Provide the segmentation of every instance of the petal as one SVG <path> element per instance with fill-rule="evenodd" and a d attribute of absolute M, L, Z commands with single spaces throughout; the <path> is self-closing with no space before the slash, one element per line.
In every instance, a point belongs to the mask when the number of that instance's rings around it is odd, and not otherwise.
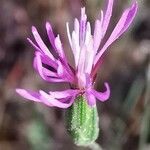
<path fill-rule="evenodd" d="M 61 91 L 53 91 L 55 92 L 51 91 L 49 93 L 50 95 L 57 99 L 65 98 L 70 97 L 77 95 L 80 91 L 79 90 L 75 90 L 67 89 L 69 90 Z"/>
<path fill-rule="evenodd" d="M 86 30 L 85 39 L 85 45 L 87 45 L 87 47 L 92 36 L 91 33 L 91 26 L 89 22 L 87 22 Z"/>
<path fill-rule="evenodd" d="M 32 46 L 37 50 L 41 52 L 43 51 L 29 38 L 27 38 L 27 39 Z"/>
<path fill-rule="evenodd" d="M 58 65 L 58 69 L 57 70 L 58 76 L 68 82 L 72 83 L 74 80 L 74 76 L 71 70 L 69 69 L 71 68 L 66 68 L 66 66 L 59 61 L 57 61 Z"/>
<path fill-rule="evenodd" d="M 47 75 L 45 76 L 51 77 L 58 78 L 58 77 L 57 73 L 54 72 L 43 67 L 42 72 L 43 70 L 43 74 Z"/>
<path fill-rule="evenodd" d="M 65 56 L 64 52 L 60 38 L 60 37 L 58 34 L 57 37 L 55 39 L 55 46 L 57 50 L 58 55 L 62 58 L 64 62 L 67 62 L 66 56 Z"/>
<path fill-rule="evenodd" d="M 136 1 L 132 6 L 129 12 L 126 20 L 124 24 L 124 26 L 119 34 L 117 38 L 123 34 L 128 28 L 133 21 L 134 18 L 137 12 L 138 6 Z"/>
<path fill-rule="evenodd" d="M 100 16 L 100 22 L 103 23 L 104 19 L 104 13 L 101 9 Z"/>
<path fill-rule="evenodd" d="M 74 23 L 74 30 L 76 34 L 78 40 L 77 41 L 79 45 L 79 27 L 80 27 L 78 19 L 75 18 Z"/>
<path fill-rule="evenodd" d="M 42 102 L 45 103 L 46 102 L 47 104 L 47 102 L 51 104 L 56 107 L 63 108 L 67 108 L 71 106 L 74 101 L 75 96 L 74 98 L 74 96 L 72 97 L 71 98 L 69 102 L 70 103 L 64 103 L 54 98 L 50 95 L 44 92 L 45 91 L 40 91 L 40 93 L 44 99 L 42 100 L 46 100 Z"/>
<path fill-rule="evenodd" d="M 43 91 L 42 90 L 38 92 L 40 93 L 30 91 L 28 90 L 20 89 L 16 89 L 16 92 L 23 97 L 29 100 L 36 101 L 36 102 L 40 102 L 51 107 L 55 106 L 56 107 L 63 108 L 67 108 L 71 106 L 73 102 L 75 97 L 73 96 L 70 98 L 69 103 L 64 103 L 58 100 L 53 98 L 53 96 L 49 95 Z M 68 99 L 65 100 L 68 101 Z"/>
<path fill-rule="evenodd" d="M 83 8 L 81 8 L 81 13 L 80 26 L 80 46 L 82 47 L 83 44 L 85 40 L 86 27 L 87 17 L 85 13 L 85 7 Z"/>
<path fill-rule="evenodd" d="M 71 47 L 72 47 L 72 43 L 71 36 L 69 28 L 69 23 L 67 21 L 66 26 L 67 30 L 67 34 L 69 41 Z"/>
<path fill-rule="evenodd" d="M 23 97 L 29 100 L 36 101 L 37 102 L 41 102 L 41 97 L 40 99 L 41 95 L 39 93 L 30 91 L 28 90 L 20 89 L 16 89 L 16 92 Z"/>
<path fill-rule="evenodd" d="M 49 82 L 70 82 L 63 79 L 59 78 L 48 77 L 47 76 L 45 80 Z"/>
<path fill-rule="evenodd" d="M 95 66 L 97 65 L 95 64 L 98 64 L 102 55 L 111 44 L 124 33 L 132 22 L 136 14 L 137 10 L 137 3 L 134 3 L 131 7 L 131 8 L 126 9 L 122 15 L 119 21 L 113 31 L 106 43 L 105 43 L 103 47 L 97 55 L 94 62 Z"/>
<path fill-rule="evenodd" d="M 46 80 L 46 77 L 43 72 L 43 68 L 40 54 L 38 53 L 36 53 L 36 62 L 35 60 L 36 64 L 37 70 L 41 77 L 45 80 Z"/>
<path fill-rule="evenodd" d="M 54 61 L 50 59 L 47 55 L 41 54 L 40 53 L 42 63 L 43 63 L 55 69 L 56 70 L 58 66 L 58 63 L 57 65 L 56 60 Z M 36 53 L 35 54 L 36 56 Z"/>
<path fill-rule="evenodd" d="M 87 49 L 86 45 L 84 45 L 81 50 L 80 53 L 78 65 L 78 72 L 81 73 L 84 71 L 85 62 L 86 58 L 86 49 Z"/>
<path fill-rule="evenodd" d="M 75 65 L 76 67 L 77 68 L 79 60 L 80 50 L 79 41 L 79 37 L 77 37 L 77 35 L 75 31 L 73 31 L 72 34 L 72 50 L 74 57 L 75 61 Z"/>
<path fill-rule="evenodd" d="M 109 23 L 112 15 L 112 12 L 114 0 L 106 0 L 108 1 L 106 11 L 104 12 L 104 16 L 102 26 L 103 36 L 105 36 Z"/>
<path fill-rule="evenodd" d="M 36 56 L 36 61 L 37 65 L 36 63 L 38 73 L 39 73 L 42 78 L 47 81 L 52 82 L 65 82 L 67 81 L 61 78 L 54 78 L 46 76 L 46 74 L 44 74 L 43 69 L 41 58 L 40 54 L 37 53 Z"/>
<path fill-rule="evenodd" d="M 76 69 L 78 64 L 80 51 L 79 40 L 79 29 L 80 31 L 79 23 L 78 19 L 75 18 L 74 23 L 74 31 L 72 33 L 72 37 L 71 42 L 72 40 L 71 48 L 73 53 L 75 64 Z"/>
<path fill-rule="evenodd" d="M 46 25 L 47 33 L 50 41 L 53 47 L 61 58 L 63 58 L 63 60 L 66 64 L 67 60 L 67 59 L 64 53 L 64 52 L 60 38 L 60 37 L 61 36 L 57 35 L 56 39 L 52 30 L 52 28 L 50 24 L 50 23 L 47 22 Z"/>
<path fill-rule="evenodd" d="M 54 56 L 52 55 L 47 47 L 41 38 L 36 28 L 33 26 L 32 28 L 32 32 L 34 37 L 36 41 L 43 53 L 49 56 L 51 58 L 49 59 L 55 60 Z"/>
<path fill-rule="evenodd" d="M 37 70 L 37 55 L 39 55 L 41 60 L 41 63 L 48 66 L 49 67 L 50 67 L 56 70 L 58 66 L 59 65 L 55 62 L 49 59 L 50 58 L 45 55 L 40 54 L 42 53 L 36 52 L 35 51 L 35 56 L 33 61 L 33 65 L 36 70 Z"/>
<path fill-rule="evenodd" d="M 54 49 L 56 49 L 54 42 L 55 38 L 51 25 L 49 22 L 46 22 L 46 26 L 45 24 L 46 28 L 48 37 L 51 44 Z"/>
<path fill-rule="evenodd" d="M 64 74 L 64 68 L 61 62 L 59 60 L 57 61 L 58 67 L 57 72 L 59 76 L 63 76 Z"/>
<path fill-rule="evenodd" d="M 108 84 L 109 83 L 105 83 L 105 86 L 106 88 L 105 92 L 99 92 L 93 89 L 91 91 L 94 96 L 99 100 L 103 102 L 107 100 L 108 100 L 108 99 L 110 96 L 110 88 Z"/>
<path fill-rule="evenodd" d="M 93 39 L 91 36 L 90 42 L 89 40 L 88 46 L 86 50 L 85 57 L 85 63 L 84 67 L 85 69 L 85 73 L 86 73 L 90 74 L 93 66 L 93 61 L 95 56 L 95 52 L 91 49 L 93 49 Z"/>
<path fill-rule="evenodd" d="M 86 49 L 87 49 L 86 45 L 83 45 L 82 49 L 81 50 L 78 64 L 77 73 L 78 83 L 80 88 L 85 86 L 86 84 L 85 68 L 86 54 Z"/>
<path fill-rule="evenodd" d="M 90 76 L 91 75 L 87 73 L 85 74 L 86 78 L 86 87 L 92 87 L 92 80 Z"/>
<path fill-rule="evenodd" d="M 88 105 L 91 106 L 91 107 L 96 105 L 96 99 L 94 95 L 90 92 L 89 91 L 85 93 L 85 97 L 86 97 Z"/>
<path fill-rule="evenodd" d="M 77 71 L 78 83 L 80 87 L 84 87 L 86 83 L 85 68 L 86 53 L 86 47 L 84 44 L 84 47 L 82 47 L 80 54 L 78 66 Z"/>
<path fill-rule="evenodd" d="M 100 20 L 96 20 L 95 25 L 94 34 L 93 41 L 94 39 L 93 43 L 93 47 L 95 54 L 96 54 L 101 42 L 103 35 L 102 28 L 102 24 Z"/>

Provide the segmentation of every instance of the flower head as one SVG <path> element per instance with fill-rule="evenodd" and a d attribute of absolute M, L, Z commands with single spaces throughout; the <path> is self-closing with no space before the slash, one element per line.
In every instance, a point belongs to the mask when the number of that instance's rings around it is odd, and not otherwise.
<path fill-rule="evenodd" d="M 137 2 L 133 3 L 131 7 L 125 10 L 122 15 L 108 39 L 102 47 L 103 48 L 99 48 L 102 41 L 106 33 L 112 14 L 113 0 L 108 0 L 107 8 L 106 8 L 105 12 L 101 11 L 101 18 L 96 19 L 95 24 L 94 33 L 91 33 L 91 24 L 87 20 L 87 16 L 85 12 L 85 8 L 81 8 L 81 16 L 80 20 L 76 19 L 74 21 L 74 30 L 70 34 L 69 27 L 69 23 L 66 24 L 68 37 L 71 48 L 74 58 L 74 68 L 70 65 L 64 52 L 62 44 L 59 35 L 55 36 L 52 30 L 50 23 L 46 22 L 46 29 L 49 40 L 51 45 L 53 49 L 53 52 L 50 51 L 41 38 L 36 28 L 32 26 L 32 31 L 35 41 L 36 42 L 32 42 L 30 38 L 28 40 L 34 48 L 35 52 L 34 63 L 33 62 L 34 67 L 42 78 L 46 81 L 51 82 L 66 82 L 70 84 L 70 89 L 63 91 L 51 91 L 47 93 L 41 90 L 38 92 L 28 91 L 30 90 L 19 89 L 15 90 L 22 96 L 30 100 L 43 103 L 49 106 L 53 106 L 63 108 L 67 108 L 73 104 L 73 103 L 79 95 L 83 95 L 87 101 L 90 106 L 94 106 L 96 103 L 96 99 L 101 101 L 105 101 L 109 98 L 110 94 L 110 89 L 108 83 L 105 83 L 105 92 L 99 92 L 94 89 L 95 76 L 102 56 L 109 46 L 124 33 L 132 22 L 136 14 L 137 10 Z M 53 55 L 55 52 L 55 56 Z"/>

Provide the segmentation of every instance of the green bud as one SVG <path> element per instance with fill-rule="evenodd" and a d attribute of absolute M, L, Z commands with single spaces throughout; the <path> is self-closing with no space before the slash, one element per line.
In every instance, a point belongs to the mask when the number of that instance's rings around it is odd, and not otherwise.
<path fill-rule="evenodd" d="M 97 139 L 99 132 L 99 120 L 97 111 L 97 107 L 96 106 L 92 107 L 88 105 L 86 100 L 83 96 L 79 96 L 75 101 L 72 106 L 68 109 L 67 108 L 66 115 L 66 122 L 67 130 L 71 136 L 76 145 L 84 146 L 88 145 L 92 143 Z"/>

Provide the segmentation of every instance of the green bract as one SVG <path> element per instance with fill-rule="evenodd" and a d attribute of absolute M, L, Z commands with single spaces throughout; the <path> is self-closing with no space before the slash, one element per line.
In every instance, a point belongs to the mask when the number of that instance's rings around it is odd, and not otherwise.
<path fill-rule="evenodd" d="M 87 103 L 87 102 L 83 96 L 79 96 L 75 101 L 72 106 L 68 109 L 67 108 L 66 115 L 66 121 L 67 129 L 73 140 L 74 140 L 75 144 L 80 145 L 82 146 L 91 144 L 92 143 L 97 139 L 99 132 L 99 122 L 97 110 L 96 104 L 94 107 L 89 106 Z"/>

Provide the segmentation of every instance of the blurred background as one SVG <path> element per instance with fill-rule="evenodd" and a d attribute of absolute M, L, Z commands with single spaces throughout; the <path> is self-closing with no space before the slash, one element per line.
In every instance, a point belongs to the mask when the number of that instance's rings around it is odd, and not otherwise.
<path fill-rule="evenodd" d="M 69 49 L 65 26 L 66 21 L 69 21 L 72 25 L 74 16 L 79 18 L 81 6 L 85 6 L 88 15 L 88 19 L 94 24 L 95 19 L 103 5 L 104 0 L 30 0 L 0 0 L 0 150 L 82 150 L 83 148 L 75 146 L 66 131 L 64 124 L 64 111 L 60 109 L 50 108 L 44 105 L 26 101 L 21 97 L 15 93 L 15 88 L 23 88 L 36 90 L 39 89 L 45 89 L 52 90 L 64 88 L 65 84 L 53 84 L 47 83 L 40 78 L 33 68 L 32 63 L 34 51 L 27 41 L 26 37 L 32 37 L 31 32 L 31 26 L 35 25 L 38 29 L 44 41 L 50 47 L 47 37 L 45 27 L 45 22 L 50 21 L 56 34 L 60 33 L 66 52 L 69 53 Z M 100 69 L 96 87 L 98 90 L 102 90 L 104 81 L 109 81 L 111 88 L 111 96 L 110 100 L 104 103 L 99 102 L 97 103 L 100 119 L 100 133 L 97 142 L 101 145 L 104 150 L 150 150 L 150 0 L 139 0 L 139 10 L 134 22 L 128 31 L 108 49 L 104 58 L 103 64 Z M 131 0 L 116 0 L 113 13 L 107 36 L 109 36 L 112 30 L 124 9 L 130 4 Z"/>

